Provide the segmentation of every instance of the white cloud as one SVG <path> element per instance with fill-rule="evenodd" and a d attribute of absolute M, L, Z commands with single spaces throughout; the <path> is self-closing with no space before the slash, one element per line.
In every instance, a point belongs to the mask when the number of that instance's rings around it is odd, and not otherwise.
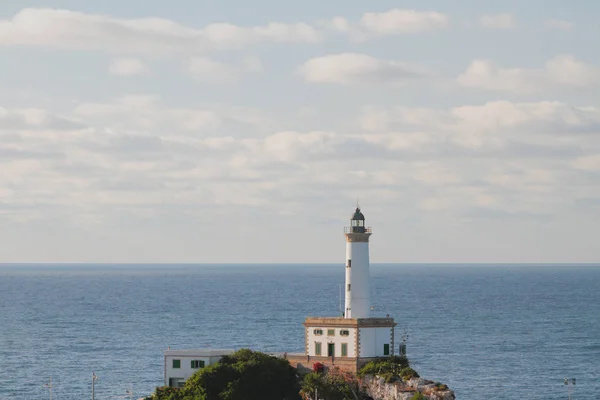
<path fill-rule="evenodd" d="M 112 61 L 109 67 L 109 72 L 114 75 L 121 76 L 131 76 L 140 75 L 148 72 L 147 66 L 140 60 L 136 58 L 117 58 Z"/>
<path fill-rule="evenodd" d="M 545 24 L 548 28 L 560 30 L 568 31 L 572 29 L 574 25 L 573 23 L 568 21 L 556 19 L 548 19 Z"/>
<path fill-rule="evenodd" d="M 78 105 L 73 112 L 79 118 L 101 126 L 106 125 L 118 130 L 133 131 L 172 132 L 216 132 L 228 127 L 241 128 L 245 131 L 250 131 L 252 127 L 271 127 L 273 123 L 260 112 L 254 109 L 237 107 L 202 107 L 172 108 L 166 107 L 159 96 L 149 95 L 128 95 L 120 98 L 110 103 L 86 103 Z"/>
<path fill-rule="evenodd" d="M 6 212 L 0 218 L 28 226 L 32 221 L 56 218 L 100 231 L 118 226 L 129 232 L 137 223 L 161 227 L 161 233 L 169 223 L 189 222 L 194 225 L 200 217 L 204 223 L 239 228 L 239 208 L 249 215 L 265 210 L 264 224 L 273 224 L 268 215 L 284 213 L 290 218 L 300 217 L 307 206 L 319 201 L 314 220 L 329 219 L 342 201 L 352 202 L 357 190 L 368 194 L 374 214 L 383 207 L 378 218 L 384 218 L 392 210 L 405 210 L 408 215 L 481 218 L 517 216 L 520 220 L 544 213 L 551 215 L 579 200 L 599 195 L 594 180 L 598 166 L 600 115 L 598 107 L 577 107 L 555 102 L 524 103 L 494 102 L 443 109 L 421 108 L 369 109 L 368 124 L 374 131 L 349 130 L 273 129 L 258 112 L 228 108 L 175 108 L 154 96 L 127 96 L 110 104 L 81 104 L 67 120 L 79 120 L 87 128 L 69 129 L 45 123 L 53 113 L 41 109 L 25 118 L 18 132 L 0 123 L 0 199 Z M 259 130 L 249 135 L 242 134 L 250 128 Z M 4 110 L 3 117 L 16 112 Z"/>
<path fill-rule="evenodd" d="M 426 76 L 427 74 L 422 68 L 403 62 L 380 60 L 370 56 L 362 54 L 350 53 L 342 53 L 344 54 L 329 55 L 310 59 L 298 69 L 307 82 L 341 84 L 366 84 L 381 83 L 404 84 L 412 80 Z"/>
<path fill-rule="evenodd" d="M 443 143 L 470 149 L 486 149 L 498 150 L 507 148 L 508 143 L 516 141 L 534 146 L 527 151 L 536 149 L 554 150 L 571 146 L 579 147 L 586 133 L 600 132 L 600 108 L 592 107 L 576 107 L 558 102 L 548 102 L 515 103 L 507 101 L 494 101 L 481 105 L 456 107 L 446 110 L 423 108 L 398 108 L 390 110 L 369 108 L 365 110 L 361 118 L 362 127 L 373 132 L 403 132 L 416 143 L 426 143 L 430 140 L 438 144 Z M 562 143 L 555 142 L 560 138 Z"/>
<path fill-rule="evenodd" d="M 474 60 L 469 66 L 466 71 L 457 78 L 457 82 L 462 86 L 487 90 L 508 92 L 522 94 L 533 93 L 562 86 L 585 87 L 600 83 L 600 68 L 586 64 L 570 55 L 559 55 L 547 62 L 543 68 L 539 69 L 517 68 L 505 68 L 498 66 L 489 60 Z"/>
<path fill-rule="evenodd" d="M 370 32 L 382 35 L 389 35 L 420 32 L 444 28 L 448 26 L 449 22 L 448 16 L 437 12 L 423 12 L 412 10 L 393 9 L 386 12 L 378 13 L 367 13 L 362 16 L 360 23 L 363 28 Z M 338 26 L 345 26 L 339 21 L 334 20 Z"/>
<path fill-rule="evenodd" d="M 322 39 L 320 33 L 313 27 L 305 23 L 286 24 L 273 22 L 263 26 L 247 27 L 242 27 L 227 23 L 215 23 L 207 25 L 203 30 L 203 34 L 218 48 L 230 49 L 231 48 L 236 49 L 250 43 L 263 41 L 277 43 L 313 43 L 318 42 Z"/>
<path fill-rule="evenodd" d="M 264 72 L 264 67 L 260 58 L 253 56 L 249 56 L 236 63 L 225 63 L 206 57 L 193 57 L 189 63 L 189 70 L 193 77 L 200 81 L 211 83 L 228 83 L 238 80 L 244 74 L 259 74 Z"/>
<path fill-rule="evenodd" d="M 589 155 L 577 158 L 572 164 L 574 168 L 586 171 L 600 172 L 600 154 L 596 154 L 592 155 Z"/>
<path fill-rule="evenodd" d="M 484 15 L 480 17 L 479 21 L 479 25 L 485 28 L 494 29 L 511 29 L 516 26 L 516 22 L 514 18 L 511 14 L 505 13 L 498 13 L 500 14 L 488 15 Z"/>
<path fill-rule="evenodd" d="M 208 25 L 202 28 L 186 26 L 170 20 L 158 18 L 125 19 L 102 15 L 90 14 L 65 10 L 37 8 L 22 9 L 12 19 L 0 20 L 0 45 L 11 46 L 39 46 L 63 49 L 94 50 L 121 53 L 155 55 L 177 53 L 196 53 L 219 48 L 239 48 L 247 44 L 262 41 L 283 43 L 288 42 L 315 42 L 320 40 L 320 35 L 312 26 L 302 23 L 290 24 L 270 23 L 263 26 L 245 27 L 221 23 Z"/>
<path fill-rule="evenodd" d="M 84 126 L 76 121 L 67 117 L 62 116 L 51 113 L 45 110 L 33 108 L 19 109 L 7 109 L 0 107 L 0 129 L 14 130 L 31 129 L 79 129 Z"/>
<path fill-rule="evenodd" d="M 230 66 L 224 63 L 205 57 L 195 57 L 190 60 L 190 71 L 196 79 L 206 82 L 230 82 L 237 79 L 237 72 Z"/>
<path fill-rule="evenodd" d="M 245 58 L 242 60 L 242 65 L 245 71 L 253 73 L 263 73 L 265 70 L 264 66 L 261 59 L 258 57 L 254 56 L 250 56 Z"/>
<path fill-rule="evenodd" d="M 342 16 L 337 16 L 329 20 L 321 21 L 320 25 L 324 30 L 345 35 L 354 41 L 361 42 L 374 37 L 395 35 L 412 34 L 443 29 L 449 26 L 450 19 L 446 14 L 430 11 L 420 11 L 401 9 L 392 9 L 385 12 L 372 12 L 364 13 L 359 21 L 353 22 Z"/>

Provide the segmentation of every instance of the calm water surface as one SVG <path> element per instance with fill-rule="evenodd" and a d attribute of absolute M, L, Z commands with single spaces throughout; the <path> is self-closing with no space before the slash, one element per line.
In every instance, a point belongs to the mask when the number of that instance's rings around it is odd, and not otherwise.
<path fill-rule="evenodd" d="M 52 375 L 55 400 L 90 398 L 92 370 L 100 377 L 96 387 L 96 399 L 116 399 L 132 386 L 137 397 L 150 394 L 163 380 L 163 351 L 167 348 L 219 347 L 230 348 L 248 347 L 266 351 L 302 351 L 304 331 L 302 325 L 305 316 L 336 315 L 338 308 L 338 286 L 344 279 L 344 265 L 43 265 L 0 265 L 0 399 L 47 399 L 50 395 L 43 385 Z M 567 399 L 564 377 L 578 378 L 573 399 L 600 399 L 600 266 L 539 265 L 373 265 L 372 269 L 376 315 L 390 314 L 398 321 L 397 338 L 405 330 L 409 333 L 408 356 L 422 376 L 448 383 L 460 399 Z"/>

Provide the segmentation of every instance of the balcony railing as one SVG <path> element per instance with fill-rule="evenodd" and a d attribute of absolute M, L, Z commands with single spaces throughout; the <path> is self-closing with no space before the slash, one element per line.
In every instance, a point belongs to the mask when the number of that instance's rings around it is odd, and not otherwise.
<path fill-rule="evenodd" d="M 370 227 L 363 227 L 357 226 L 355 227 L 344 227 L 344 232 L 345 234 L 352 233 L 372 233 L 372 228 Z"/>

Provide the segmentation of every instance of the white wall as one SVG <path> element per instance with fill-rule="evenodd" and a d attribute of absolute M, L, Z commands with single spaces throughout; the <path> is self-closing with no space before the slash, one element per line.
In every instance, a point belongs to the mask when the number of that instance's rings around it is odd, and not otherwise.
<path fill-rule="evenodd" d="M 335 344 L 335 357 L 337 358 L 342 357 L 341 348 L 341 343 L 348 343 L 348 352 L 347 357 L 356 357 L 355 349 L 356 335 L 356 328 L 348 327 L 350 328 L 342 328 L 338 327 L 334 328 L 320 327 L 308 327 L 308 355 L 315 356 L 315 342 L 321 342 L 321 356 L 327 356 L 327 346 L 330 342 Z M 327 336 L 327 329 L 335 329 L 335 336 Z M 321 329 L 324 333 L 319 336 L 314 335 L 314 329 Z M 349 336 L 340 336 L 340 330 L 349 330 Z"/>
<path fill-rule="evenodd" d="M 182 378 L 186 380 L 200 369 L 191 369 L 191 360 L 201 360 L 205 362 L 206 367 L 219 361 L 221 357 L 217 356 L 210 357 L 208 356 L 192 356 L 170 355 L 165 355 L 165 386 L 169 385 L 169 378 Z M 172 367 L 174 358 L 176 360 L 181 360 L 181 368 L 175 369 Z"/>
<path fill-rule="evenodd" d="M 347 242 L 346 249 L 346 272 L 345 299 L 345 318 L 368 318 L 370 315 L 371 299 L 369 255 L 369 242 Z M 347 268 L 348 260 L 351 260 L 351 267 Z M 351 284 L 350 291 L 348 291 L 348 284 Z"/>
<path fill-rule="evenodd" d="M 384 356 L 384 344 L 389 344 L 390 348 L 390 356 L 393 351 L 393 346 L 391 342 L 391 336 L 393 328 L 389 327 L 383 328 L 360 328 L 360 357 L 380 357 Z"/>

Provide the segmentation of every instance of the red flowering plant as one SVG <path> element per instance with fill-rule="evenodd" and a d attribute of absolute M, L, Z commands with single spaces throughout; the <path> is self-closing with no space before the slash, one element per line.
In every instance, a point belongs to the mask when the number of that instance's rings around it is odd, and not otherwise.
<path fill-rule="evenodd" d="M 324 372 L 324 366 L 322 363 L 318 362 L 317 362 L 312 365 L 313 372 L 320 373 Z"/>

